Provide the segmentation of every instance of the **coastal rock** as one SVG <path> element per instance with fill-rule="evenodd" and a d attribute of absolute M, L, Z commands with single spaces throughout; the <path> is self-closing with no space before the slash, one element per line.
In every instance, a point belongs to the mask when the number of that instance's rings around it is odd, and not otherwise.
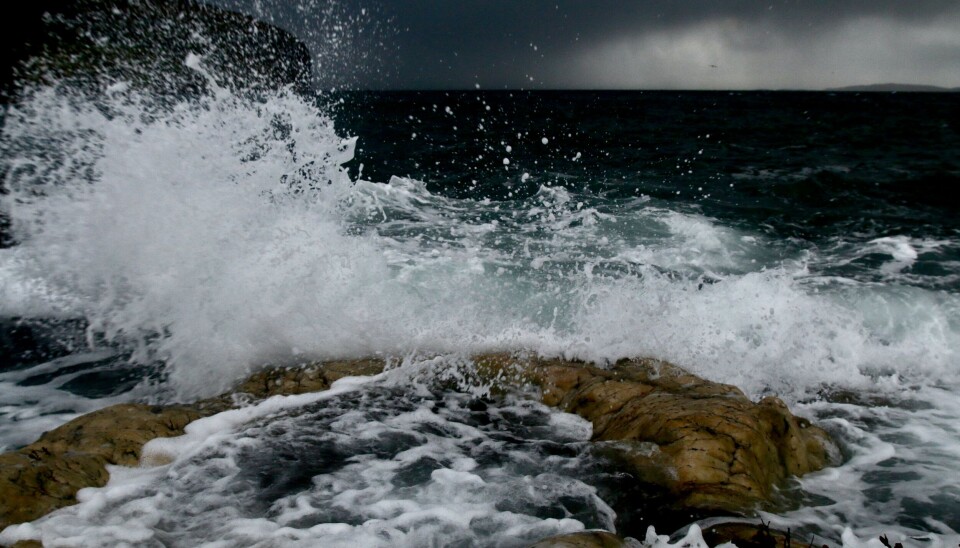
<path fill-rule="evenodd" d="M 595 530 L 559 535 L 544 539 L 530 546 L 529 548 L 623 548 L 629 546 L 624 539 L 606 531 Z"/>
<path fill-rule="evenodd" d="M 87 324 L 81 319 L 52 319 L 40 320 L 16 317 L 0 317 L 0 354 L 3 358 L 0 362 L 0 372 L 23 368 L 68 355 L 85 345 L 82 335 Z M 2 240 L 2 230 L 0 230 L 0 240 Z"/>
<path fill-rule="evenodd" d="M 289 367 L 269 369 L 254 374 L 236 387 L 235 393 L 247 394 L 257 399 L 261 399 L 276 395 L 293 395 L 320 391 L 329 388 L 332 383 L 341 378 L 349 376 L 363 376 L 380 374 L 384 368 L 384 361 L 375 359 L 334 361 L 300 367 Z"/>
<path fill-rule="evenodd" d="M 217 86 L 247 97 L 289 88 L 299 95 L 311 94 L 313 73 L 311 55 L 306 45 L 287 31 L 244 15 L 192 0 L 36 0 L 19 4 L 17 12 L 0 19 L 0 105 L 15 102 L 38 86 L 63 86 L 77 92 L 95 97 L 107 90 L 118 91 L 129 88 L 143 93 L 137 99 L 150 102 L 152 106 L 170 106 L 184 99 L 212 91 L 211 78 Z M 7 212 L 0 210 L 0 249 L 15 245 Z M 187 59 L 197 59 L 206 74 L 187 66 Z M 6 177 L 0 165 L 0 181 Z M 7 191 L 0 184 L 0 193 Z"/>
<path fill-rule="evenodd" d="M 728 522 L 713 525 L 706 528 L 702 531 L 703 538 L 709 546 L 718 546 L 725 543 L 733 543 L 739 548 L 809 548 L 813 546 L 813 540 L 808 542 L 794 537 L 788 532 L 772 529 L 766 524 L 759 524 L 740 522 Z"/>
<path fill-rule="evenodd" d="M 9 19 L 4 39 L 6 45 L 0 97 L 13 88 L 14 81 L 27 82 L 67 80 L 77 86 L 98 90 L 119 81 L 160 94 L 177 96 L 206 89 L 205 77 L 183 64 L 190 53 L 203 57 L 205 67 L 215 75 L 219 85 L 232 89 L 276 89 L 289 85 L 301 92 L 309 90 L 312 73 L 310 54 L 306 46 L 286 31 L 247 16 L 191 0 L 40 0 L 25 7 L 25 12 Z"/>
<path fill-rule="evenodd" d="M 106 464 L 133 466 L 140 464 L 142 446 L 153 438 L 183 435 L 187 423 L 226 410 L 250 399 L 262 399 L 279 394 L 288 395 L 326 390 L 335 381 L 346 376 L 371 375 L 381 372 L 384 366 L 383 361 L 367 359 L 331 362 L 303 367 L 271 369 L 256 373 L 242 383 L 231 393 L 187 405 L 153 406 L 138 404 L 119 404 L 84 415 L 41 436 L 39 440 L 19 450 L 0 455 L 0 530 L 11 524 L 34 520 L 56 509 L 76 503 L 76 494 L 80 488 L 104 486 L 109 478 Z"/>
<path fill-rule="evenodd" d="M 593 441 L 600 442 L 642 481 L 668 491 L 674 507 L 699 511 L 703 515 L 749 512 L 759 504 L 772 500 L 776 487 L 789 477 L 820 470 L 838 459 L 839 451 L 827 433 L 805 419 L 793 416 L 781 400 L 770 396 L 755 404 L 739 388 L 702 379 L 666 362 L 655 360 L 621 360 L 608 370 L 570 361 L 491 355 L 477 358 L 479 369 L 527 381 L 541 388 L 543 403 L 584 417 L 593 423 Z"/>
<path fill-rule="evenodd" d="M 17 451 L 0 455 L 0 530 L 10 524 L 34 520 L 55 509 L 75 503 L 77 491 L 82 488 L 103 486 L 108 481 L 107 464 L 133 466 L 138 464 L 142 445 L 153 438 L 180 435 L 187 424 L 217 409 L 212 407 L 208 410 L 201 406 L 170 406 L 160 407 L 137 404 L 120 404 L 87 414 L 41 436 L 39 440 Z"/>
<path fill-rule="evenodd" d="M 655 360 L 624 360 L 607 369 L 571 361 L 492 354 L 475 358 L 476 373 L 504 391 L 525 385 L 539 388 L 543 402 L 591 420 L 597 450 L 620 464 L 651 488 L 667 491 L 673 508 L 710 513 L 746 512 L 771 498 L 777 485 L 789 476 L 817 470 L 831 463 L 837 450 L 826 432 L 791 414 L 780 400 L 771 397 L 754 404 L 737 387 L 706 381 L 668 363 Z M 382 360 L 370 359 L 333 362 L 258 372 L 240 384 L 234 392 L 189 405 L 151 406 L 136 404 L 116 405 L 78 418 L 42 436 L 38 441 L 17 451 L 0 455 L 0 527 L 35 519 L 55 509 L 75 503 L 78 489 L 103 485 L 108 481 L 107 464 L 133 466 L 140 463 L 142 445 L 153 438 L 181 435 L 189 422 L 247 402 L 277 396 L 326 390 L 335 380 L 348 376 L 378 374 L 385 368 Z M 609 537 L 590 531 L 585 535 L 608 543 Z M 554 544 L 558 546 L 588 546 L 592 544 Z"/>
<path fill-rule="evenodd" d="M 27 540 L 23 541 L 19 541 L 13 544 L 11 548 L 43 548 L 43 544 L 39 541 L 31 540 Z"/>

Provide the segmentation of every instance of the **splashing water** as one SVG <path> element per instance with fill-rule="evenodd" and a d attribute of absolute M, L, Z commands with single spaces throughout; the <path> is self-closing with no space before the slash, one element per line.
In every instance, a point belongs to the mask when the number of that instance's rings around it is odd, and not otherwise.
<path fill-rule="evenodd" d="M 161 363 L 160 387 L 142 386 L 132 395 L 148 398 L 169 389 L 179 398 L 216 394 L 263 365 L 362 356 L 457 355 L 517 348 L 602 362 L 640 355 L 669 359 L 709 378 L 740 385 L 753 396 L 776 392 L 837 431 L 851 457 L 844 467 L 802 480 L 804 490 L 827 498 L 779 517 L 799 526 L 812 524 L 850 543 L 877 532 L 876 514 L 906 534 L 933 527 L 948 540 L 955 532 L 958 494 L 942 481 L 956 455 L 955 400 L 960 342 L 960 300 L 955 293 L 908 282 L 919 256 L 956 245 L 942 238 L 878 237 L 857 248 L 847 242 L 831 250 L 800 246 L 661 199 L 612 197 L 572 185 L 541 185 L 532 193 L 494 199 L 481 195 L 453 198 L 409 177 L 377 182 L 350 178 L 344 165 L 353 158 L 357 140 L 338 136 L 328 115 L 309 101 L 286 92 L 251 101 L 226 91 L 159 109 L 135 92 L 119 89 L 96 101 L 62 96 L 62 90 L 43 89 L 7 113 L 1 144 L 6 193 L 0 199 L 19 246 L 0 250 L 0 310 L 5 316 L 85 317 L 91 354 L 41 366 L 57 371 L 85 361 L 106 372 L 124 357 L 145 369 Z M 411 511 L 438 516 L 437 501 L 462 482 L 468 486 L 463 505 L 479 504 L 515 487 L 505 471 L 503 483 L 448 462 L 432 486 L 404 500 L 402 512 L 371 506 L 324 532 L 342 539 L 367 538 L 361 522 L 382 510 L 387 529 Z M 156 502 L 159 516 L 171 511 L 160 471 L 131 471 L 104 493 L 90 493 L 77 511 L 83 520 L 106 513 L 136 514 L 147 499 Z M 45 372 L 33 369 L 0 373 L 9 408 L 37 433 L 88 409 L 118 400 L 114 396 L 94 403 L 79 397 L 45 410 L 65 413 L 52 420 L 19 406 L 24 397 L 53 400 L 62 384 L 22 385 Z M 310 517 L 330 496 L 317 485 L 308 502 L 281 495 L 270 534 L 287 535 L 289 523 Z M 233 459 L 263 439 L 246 421 L 203 450 Z M 890 410 L 817 400 L 822 390 L 849 389 L 893 399 Z M 418 423 L 424 413 L 410 402 L 390 410 L 396 419 L 362 418 L 377 433 Z M 876 262 L 871 275 L 836 275 L 823 264 Z M 188 458 L 171 465 L 175 482 L 211 472 Z M 539 518 L 525 522 L 536 534 L 581 528 L 584 522 L 553 522 L 544 529 Z M 910 478 L 885 492 L 893 465 L 909 467 Z M 29 439 L 23 429 L 0 431 L 11 446 Z M 393 478 L 393 456 L 370 468 Z M 76 515 L 48 525 L 66 536 Z M 569 478 L 569 488 L 589 499 L 590 486 Z M 485 509 L 493 523 L 506 528 L 502 509 Z M 849 494 L 865 485 L 878 490 L 869 498 Z M 329 482 L 354 482 L 349 467 Z M 915 408 L 901 402 L 915 397 L 930 406 Z M 596 524 L 610 517 L 599 500 Z M 431 442 L 456 450 L 453 438 Z M 290 432 L 307 428 L 291 417 Z M 829 498 L 841 484 L 848 494 Z M 653 534 L 649 544 L 667 543 Z"/>
<path fill-rule="evenodd" d="M 355 140 L 338 138 L 329 119 L 301 98 L 283 93 L 257 103 L 224 92 L 162 112 L 145 111 L 135 96 L 75 104 L 45 90 L 9 114 L 4 136 L 8 194 L 3 201 L 21 245 L 5 252 L 3 270 L 12 284 L 29 287 L 47 303 L 89 317 L 91 330 L 134 348 L 139 361 L 166 361 L 171 379 L 183 395 L 211 394 L 264 363 L 364 355 L 522 348 L 601 361 L 646 354 L 675 360 L 707 376 L 741 384 L 749 391 L 803 392 L 822 383 L 862 385 L 862 380 L 895 370 L 909 382 L 955 379 L 958 303 L 956 297 L 920 290 L 823 283 L 808 274 L 802 254 L 784 262 L 762 237 L 727 228 L 704 216 L 668 210 L 648 201 L 611 201 L 554 187 L 519 202 L 443 198 L 413 180 L 394 178 L 389 183 L 351 182 L 341 165 L 351 159 Z M 21 291 L 7 297 L 6 307 L 27 308 Z M 704 276 L 725 281 L 703 285 Z"/>

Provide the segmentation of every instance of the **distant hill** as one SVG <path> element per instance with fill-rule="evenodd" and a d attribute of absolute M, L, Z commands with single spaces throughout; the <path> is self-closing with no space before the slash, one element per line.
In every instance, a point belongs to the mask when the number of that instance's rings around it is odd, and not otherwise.
<path fill-rule="evenodd" d="M 827 91 L 875 92 L 960 92 L 960 88 L 950 88 L 928 85 L 907 84 L 885 83 L 883 84 L 860 85 L 835 88 L 828 89 Z"/>

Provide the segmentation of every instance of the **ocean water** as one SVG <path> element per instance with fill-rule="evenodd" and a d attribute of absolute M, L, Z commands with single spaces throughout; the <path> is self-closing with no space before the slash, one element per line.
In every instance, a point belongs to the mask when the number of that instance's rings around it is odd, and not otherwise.
<path fill-rule="evenodd" d="M 176 442 L 157 440 L 145 452 L 161 466 L 114 470 L 108 487 L 81 491 L 81 504 L 0 533 L 0 543 L 28 537 L 65 545 L 513 546 L 584 527 L 615 529 L 652 546 L 697 541 L 696 525 L 672 538 L 644 535 L 647 524 L 668 535 L 690 520 L 658 511 L 656 498 L 635 492 L 589 443 L 590 424 L 523 399 L 498 400 L 471 379 L 469 355 L 490 351 L 521 351 L 608 363 L 620 358 L 647 356 L 670 360 L 703 377 L 740 386 L 753 398 L 774 394 L 833 433 L 843 446 L 844 464 L 785 485 L 782 504 L 762 517 L 831 545 L 879 546 L 878 534 L 918 546 L 951 546 L 960 542 L 960 202 L 960 103 L 956 95 L 754 92 L 344 92 L 305 99 L 285 92 L 253 100 L 221 91 L 170 106 L 117 85 L 96 99 L 47 88 L 4 113 L 0 150 L 4 249 L 0 249 L 0 448 L 11 450 L 78 415 L 120 401 L 170 402 L 217 394 L 260 367 L 379 355 L 393 366 L 381 377 L 345 380 L 328 393 L 277 399 L 198 421 Z"/>

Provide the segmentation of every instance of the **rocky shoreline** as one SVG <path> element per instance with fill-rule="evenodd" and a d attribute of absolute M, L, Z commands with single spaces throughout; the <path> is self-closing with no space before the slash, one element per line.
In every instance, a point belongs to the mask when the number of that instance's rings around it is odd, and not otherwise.
<path fill-rule="evenodd" d="M 309 93 L 312 87 L 312 63 L 309 48 L 289 32 L 251 17 L 193 0 L 81 0 L 70 2 L 42 0 L 27 6 L 3 39 L 6 45 L 0 79 L 0 103 L 16 97 L 25 88 L 38 84 L 66 83 L 78 90 L 87 90 L 97 93 L 121 83 L 160 96 L 179 97 L 196 94 L 208 88 L 208 83 L 203 75 L 184 64 L 190 54 L 201 56 L 205 68 L 215 75 L 219 85 L 235 91 L 242 90 L 256 92 L 290 87 L 298 93 Z"/>
<path fill-rule="evenodd" d="M 791 414 L 784 403 L 773 396 L 754 403 L 736 387 L 707 381 L 666 362 L 648 359 L 624 360 L 606 368 L 575 361 L 490 353 L 472 358 L 471 373 L 498 395 L 519 390 L 537 396 L 545 404 L 585 418 L 593 424 L 592 440 L 601 453 L 642 484 L 667 508 L 701 518 L 715 516 L 745 517 L 776 502 L 777 488 L 790 478 L 839 463 L 839 449 L 824 430 Z M 266 370 L 249 377 L 230 393 L 189 404 L 159 406 L 120 404 L 87 414 L 41 436 L 39 440 L 19 450 L 0 455 L 0 530 L 13 524 L 35 520 L 52 511 L 75 503 L 80 488 L 105 486 L 109 478 L 106 465 L 151 466 L 166 464 L 142 457 L 142 447 L 150 439 L 182 435 L 187 424 L 198 419 L 273 396 L 300 394 L 325 390 L 342 377 L 381 374 L 386 364 L 374 358 Z M 703 532 L 713 545 L 737 538 L 745 546 L 762 531 L 754 526 L 725 526 Z M 541 546 L 610 546 L 618 536 L 584 533 Z"/>

